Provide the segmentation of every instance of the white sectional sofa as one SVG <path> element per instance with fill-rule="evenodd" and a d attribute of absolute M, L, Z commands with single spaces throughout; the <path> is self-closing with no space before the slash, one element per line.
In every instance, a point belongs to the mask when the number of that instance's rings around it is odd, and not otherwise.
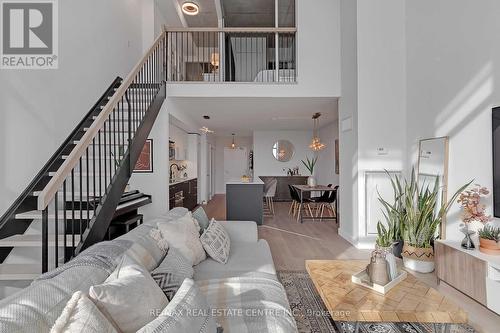
<path fill-rule="evenodd" d="M 297 328 L 290 309 L 285 291 L 277 278 L 269 246 L 266 241 L 258 239 L 257 226 L 254 222 L 227 221 L 221 222 L 228 233 L 231 241 L 230 256 L 227 264 L 221 264 L 209 258 L 194 267 L 194 280 L 206 297 L 210 306 L 216 310 L 216 320 L 225 332 L 296 332 Z M 84 265 L 70 266 L 71 261 L 53 277 L 34 282 L 28 287 L 0 302 L 0 333 L 15 332 L 49 332 L 70 298 L 77 291 L 87 292 L 91 286 L 104 282 L 110 274 L 109 270 L 105 270 L 94 265 Z M 147 222 L 114 241 L 100 243 L 94 246 L 100 247 L 121 248 L 125 252 L 113 259 L 118 263 L 123 254 L 142 258 L 148 262 L 150 271 L 160 264 L 163 258 L 159 253 L 157 243 L 148 235 L 154 227 Z M 174 219 L 185 211 L 175 209 L 161 218 L 167 221 Z"/>

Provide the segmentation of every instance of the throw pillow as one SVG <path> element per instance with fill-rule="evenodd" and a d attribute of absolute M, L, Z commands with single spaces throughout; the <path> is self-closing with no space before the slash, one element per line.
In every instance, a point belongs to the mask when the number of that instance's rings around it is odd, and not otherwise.
<path fill-rule="evenodd" d="M 144 268 L 134 262 L 133 259 L 124 256 L 122 262 L 112 274 L 105 280 L 103 284 L 92 286 L 89 291 L 89 296 L 108 319 L 112 320 L 119 329 L 123 333 L 135 332 L 142 327 L 154 319 L 155 311 L 161 311 L 168 304 L 168 300 L 151 276 Z"/>
<path fill-rule="evenodd" d="M 201 235 L 207 227 L 208 228 L 210 222 L 208 217 L 203 207 L 199 206 L 195 211 L 193 211 L 192 215 L 197 221 L 201 229 L 200 232 Z"/>
<path fill-rule="evenodd" d="M 92 301 L 82 291 L 76 291 L 66 305 L 60 316 L 55 323 L 50 332 L 51 333 L 76 332 L 101 333 L 116 333 L 118 332 L 110 321 L 103 315 Z"/>
<path fill-rule="evenodd" d="M 151 272 L 151 277 L 155 280 L 166 296 L 170 300 L 172 299 L 186 278 L 192 278 L 195 273 L 189 260 L 184 257 L 177 249 L 172 248 L 169 251 L 163 261 L 156 269 Z"/>
<path fill-rule="evenodd" d="M 230 244 L 230 239 L 228 234 L 224 227 L 213 218 L 207 229 L 203 233 L 200 237 L 200 240 L 205 250 L 210 257 L 220 263 L 226 264 L 229 258 Z"/>
<path fill-rule="evenodd" d="M 175 248 L 185 257 L 190 260 L 192 265 L 196 265 L 207 258 L 199 237 L 199 232 L 196 227 L 190 214 L 188 214 L 183 217 L 175 221 L 169 222 L 161 222 L 157 224 L 159 230 L 161 231 L 163 238 L 167 240 L 170 248 Z"/>
<path fill-rule="evenodd" d="M 205 297 L 192 279 L 185 279 L 180 288 L 171 301 L 158 317 L 140 330 L 139 333 L 159 333 L 163 332 L 176 333 L 194 332 L 207 333 L 212 333 L 217 332 L 217 325 L 213 316 L 210 308 Z"/>

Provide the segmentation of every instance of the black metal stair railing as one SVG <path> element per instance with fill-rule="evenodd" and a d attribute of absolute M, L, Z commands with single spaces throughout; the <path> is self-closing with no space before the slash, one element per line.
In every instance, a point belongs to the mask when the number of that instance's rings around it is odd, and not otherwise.
<path fill-rule="evenodd" d="M 44 188 L 38 194 L 37 209 L 41 212 L 42 224 L 42 271 L 46 272 L 50 267 L 57 267 L 60 262 L 65 262 L 89 246 L 103 240 L 121 197 L 148 136 L 165 97 L 165 57 L 166 41 L 165 34 L 162 34 L 123 82 L 89 127 L 84 129 L 85 133 L 78 143 L 64 159 L 64 163 L 58 169 Z M 53 264 L 49 265 L 49 247 L 53 244 Z M 63 248 L 63 254 L 59 253 L 59 248 Z M 64 235 L 61 242 L 59 234 Z"/>
<path fill-rule="evenodd" d="M 16 215 L 36 210 L 37 206 L 36 198 L 33 194 L 43 188 L 48 182 L 52 176 L 52 173 L 56 171 L 63 162 L 63 156 L 75 146 L 77 141 L 81 138 L 84 132 L 84 128 L 89 126 L 93 122 L 93 118 L 101 111 L 101 106 L 104 106 L 122 82 L 122 78 L 117 77 L 98 100 L 94 105 L 62 143 L 20 195 L 0 218 L 0 240 L 14 235 L 23 234 L 33 221 L 33 218 L 29 219 L 19 218 Z M 11 253 L 12 247 L 2 247 L 0 250 L 0 263 Z"/>

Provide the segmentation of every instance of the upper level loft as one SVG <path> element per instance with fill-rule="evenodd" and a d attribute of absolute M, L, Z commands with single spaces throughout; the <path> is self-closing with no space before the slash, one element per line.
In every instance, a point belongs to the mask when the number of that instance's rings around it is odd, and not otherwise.
<path fill-rule="evenodd" d="M 296 19 L 295 0 L 268 0 L 248 1 L 236 0 L 202 1 L 178 2 L 182 16 L 182 28 L 167 28 L 168 61 L 167 68 L 167 82 L 256 82 L 295 83 L 297 78 L 296 63 Z"/>
<path fill-rule="evenodd" d="M 167 29 L 168 60 L 167 67 L 167 82 L 250 82 L 295 83 L 297 78 L 296 63 L 296 28 L 201 28 Z"/>
<path fill-rule="evenodd" d="M 315 0 L 313 7 L 308 0 L 171 0 L 157 2 L 158 12 L 155 16 L 163 24 L 166 31 L 167 62 L 166 66 L 167 96 L 172 97 L 340 97 L 340 44 L 339 5 L 338 1 L 324 0 Z"/>

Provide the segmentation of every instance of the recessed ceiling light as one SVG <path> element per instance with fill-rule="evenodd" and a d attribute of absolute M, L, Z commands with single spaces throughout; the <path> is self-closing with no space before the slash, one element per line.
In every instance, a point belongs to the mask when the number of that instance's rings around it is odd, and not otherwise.
<path fill-rule="evenodd" d="M 182 11 L 187 15 L 194 16 L 198 14 L 199 12 L 199 5 L 193 2 L 184 2 L 182 5 Z"/>

